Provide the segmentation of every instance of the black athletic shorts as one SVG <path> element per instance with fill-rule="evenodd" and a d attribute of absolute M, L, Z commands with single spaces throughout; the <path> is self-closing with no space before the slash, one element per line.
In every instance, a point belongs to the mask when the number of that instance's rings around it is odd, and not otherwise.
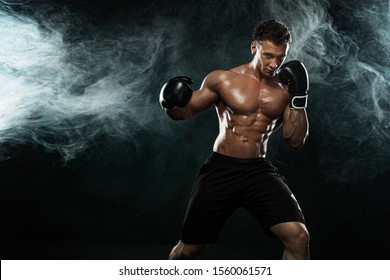
<path fill-rule="evenodd" d="M 216 242 L 226 220 L 238 207 L 242 207 L 252 214 L 261 225 L 266 233 L 271 236 L 270 227 L 279 223 L 294 221 L 304 223 L 304 216 L 294 196 L 288 187 L 284 178 L 270 162 L 263 158 L 244 159 L 234 158 L 213 152 L 203 166 L 193 187 L 183 225 L 181 239 L 185 243 L 195 244 Z"/>

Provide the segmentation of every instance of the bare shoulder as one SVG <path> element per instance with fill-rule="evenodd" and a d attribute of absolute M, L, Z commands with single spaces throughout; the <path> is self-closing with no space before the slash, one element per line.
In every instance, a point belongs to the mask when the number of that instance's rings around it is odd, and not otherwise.
<path fill-rule="evenodd" d="M 211 72 L 205 77 L 206 78 L 204 79 L 213 84 L 215 83 L 219 83 L 224 81 L 227 79 L 232 78 L 232 76 L 236 74 L 229 70 L 215 70 Z"/>
<path fill-rule="evenodd" d="M 202 84 L 202 88 L 207 88 L 212 90 L 216 92 L 219 92 L 224 86 L 228 86 L 232 84 L 232 83 L 236 83 L 236 78 L 242 79 L 243 77 L 247 77 L 246 73 L 246 69 L 247 69 L 246 65 L 242 65 L 226 70 L 215 70 L 209 73 L 204 79 Z"/>
<path fill-rule="evenodd" d="M 228 71 L 235 73 L 237 75 L 239 75 L 246 74 L 246 73 L 248 70 L 248 64 L 242 64 L 244 65 L 240 65 L 232 68 Z"/>
<path fill-rule="evenodd" d="M 214 91 L 218 91 L 219 86 L 223 83 L 232 78 L 233 73 L 227 70 L 215 70 L 211 72 L 204 78 L 201 88 L 204 89 L 208 88 L 209 89 Z"/>

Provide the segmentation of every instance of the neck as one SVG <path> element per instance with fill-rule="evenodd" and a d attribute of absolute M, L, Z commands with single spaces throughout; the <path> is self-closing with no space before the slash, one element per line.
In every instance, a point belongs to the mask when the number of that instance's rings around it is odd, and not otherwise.
<path fill-rule="evenodd" d="M 258 67 L 258 63 L 257 60 L 253 59 L 248 65 L 249 70 L 250 74 L 256 78 L 257 80 L 261 81 L 271 79 L 273 78 L 266 77 L 262 74 Z"/>

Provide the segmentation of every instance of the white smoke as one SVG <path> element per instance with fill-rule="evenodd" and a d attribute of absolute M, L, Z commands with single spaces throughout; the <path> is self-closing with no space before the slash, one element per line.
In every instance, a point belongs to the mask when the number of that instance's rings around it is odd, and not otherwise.
<path fill-rule="evenodd" d="M 180 5 L 148 7 L 139 14 L 129 12 L 129 16 L 100 25 L 91 23 L 87 17 L 79 16 L 64 8 L 47 17 L 38 10 L 32 17 L 6 9 L 0 10 L 0 141 L 0 155 L 7 156 L 7 143 L 37 144 L 50 151 L 58 152 L 67 160 L 74 158 L 101 137 L 126 140 L 136 146 L 142 144 L 137 134 L 143 132 L 154 135 L 160 141 L 171 127 L 157 103 L 158 90 L 166 79 L 174 75 L 190 75 L 198 85 L 202 79 L 211 69 L 231 67 L 248 62 L 249 46 L 240 43 L 251 41 L 250 32 L 258 20 L 276 19 L 285 23 L 292 29 L 293 43 L 288 59 L 300 59 L 307 66 L 310 77 L 309 106 L 308 111 L 311 124 L 311 137 L 315 137 L 320 165 L 330 174 L 328 178 L 345 181 L 350 177 L 358 178 L 377 175 L 388 169 L 389 155 L 390 103 L 389 98 L 390 16 L 387 2 L 374 0 L 358 3 L 348 0 L 334 2 L 329 0 L 263 1 L 243 1 L 233 0 L 224 2 L 216 1 L 181 1 Z M 220 16 L 214 17 L 218 9 Z M 367 165 L 367 159 L 373 164 Z"/>
<path fill-rule="evenodd" d="M 0 101 L 0 155 L 7 157 L 7 144 L 38 144 L 47 150 L 60 153 L 65 160 L 70 160 L 89 147 L 93 141 L 103 136 L 132 141 L 136 146 L 138 141 L 133 141 L 137 131 L 147 128 L 151 123 L 155 124 L 154 131 L 162 129 L 157 122 L 164 116 L 157 104 L 156 92 L 153 96 L 147 93 L 154 87 L 153 73 L 150 69 L 156 65 L 161 53 L 160 45 L 167 26 L 160 20 L 149 28 L 154 30 L 153 34 L 147 34 L 137 30 L 137 25 L 114 26 L 113 32 L 99 32 L 91 27 L 91 34 L 85 38 L 64 38 L 66 31 L 63 27 L 48 28 L 39 24 L 36 20 L 0 10 Z M 60 15 L 63 20 L 70 21 L 72 16 L 66 13 Z"/>
<path fill-rule="evenodd" d="M 352 1 L 343 1 L 341 10 L 333 9 L 332 3 L 325 0 L 321 1 L 300 0 L 296 1 L 267 1 L 268 10 L 266 17 L 278 19 L 292 28 L 293 42 L 289 59 L 298 59 L 304 62 L 310 75 L 311 87 L 309 94 L 309 116 L 311 123 L 312 136 L 317 138 L 320 165 L 327 171 L 327 178 L 334 181 L 351 182 L 363 178 L 367 179 L 382 173 L 388 170 L 390 135 L 390 70 L 389 66 L 390 48 L 389 14 L 385 3 L 378 1 L 368 1 L 359 7 Z M 336 25 L 336 21 L 342 27 L 343 20 L 348 22 L 345 31 Z M 333 15 L 328 11 L 333 11 Z"/>

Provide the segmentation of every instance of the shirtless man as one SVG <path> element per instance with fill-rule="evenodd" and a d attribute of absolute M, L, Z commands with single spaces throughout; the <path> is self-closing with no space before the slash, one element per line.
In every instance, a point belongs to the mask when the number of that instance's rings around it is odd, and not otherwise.
<path fill-rule="evenodd" d="M 298 61 L 291 61 L 283 64 L 291 43 L 291 36 L 287 27 L 282 23 L 273 20 L 259 23 L 255 29 L 251 45 L 252 61 L 226 71 L 222 70 L 213 71 L 206 76 L 199 90 L 193 91 L 190 86 L 192 82 L 190 78 L 182 76 L 171 79 L 162 88 L 160 94 L 160 102 L 169 117 L 175 120 L 187 119 L 205 110 L 214 104 L 219 118 L 219 134 L 215 142 L 212 153 L 203 166 L 193 187 L 183 225 L 181 239 L 169 254 L 169 259 L 181 259 L 196 258 L 211 242 L 216 242 L 225 221 L 238 207 L 242 207 L 252 214 L 259 221 L 266 233 L 279 239 L 284 246 L 283 259 L 309 259 L 309 235 L 304 222 L 304 218 L 300 208 L 285 180 L 271 164 L 265 159 L 268 139 L 277 128 L 283 126 L 283 137 L 289 146 L 298 147 L 303 145 L 308 134 L 308 122 L 305 109 L 307 101 L 308 77 L 304 65 Z"/>

